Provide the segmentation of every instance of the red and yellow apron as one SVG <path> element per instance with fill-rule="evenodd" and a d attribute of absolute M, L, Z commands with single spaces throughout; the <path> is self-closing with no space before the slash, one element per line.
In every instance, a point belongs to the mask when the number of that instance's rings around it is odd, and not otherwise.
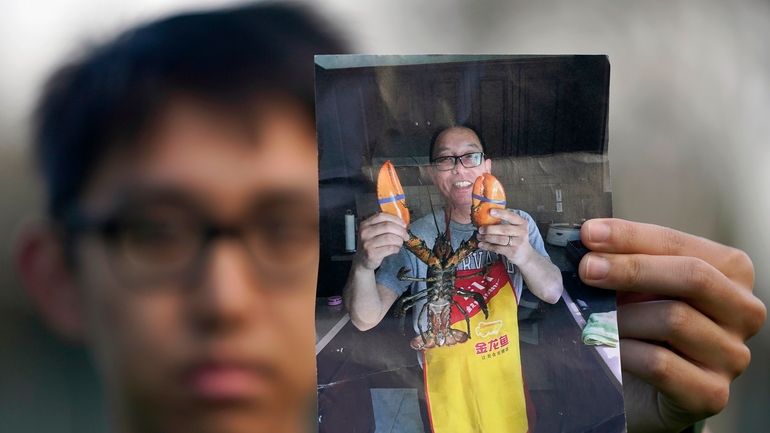
<path fill-rule="evenodd" d="M 528 431 L 528 419 L 519 348 L 517 309 L 517 301 L 514 288 L 503 263 L 499 261 L 489 266 L 486 285 L 481 275 L 468 278 L 461 277 L 478 271 L 458 271 L 456 286 L 481 293 L 485 297 L 490 316 L 485 318 L 476 301 L 458 296 L 454 298 L 469 314 L 471 331 L 470 340 L 453 346 L 432 348 L 423 352 L 425 388 L 431 426 L 435 433 L 523 433 Z M 465 317 L 453 307 L 451 321 L 455 329 L 466 331 Z"/>

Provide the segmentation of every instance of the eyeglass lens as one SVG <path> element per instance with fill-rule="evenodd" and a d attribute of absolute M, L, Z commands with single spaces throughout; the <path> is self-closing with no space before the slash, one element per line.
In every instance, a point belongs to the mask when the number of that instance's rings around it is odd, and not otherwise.
<path fill-rule="evenodd" d="M 205 255 L 207 244 L 226 233 L 233 233 L 243 242 L 260 278 L 278 282 L 286 283 L 304 267 L 311 266 L 316 249 L 307 247 L 317 241 L 318 228 L 314 213 L 306 215 L 300 212 L 282 212 L 278 209 L 264 208 L 259 210 L 232 229 L 212 225 L 207 219 L 184 207 L 162 205 L 135 209 L 131 214 L 119 219 L 115 232 L 111 239 L 112 259 L 113 265 L 120 278 L 137 283 L 176 279 L 200 266 L 199 259 Z"/>
<path fill-rule="evenodd" d="M 453 169 L 456 165 L 458 161 L 466 168 L 471 168 L 479 166 L 482 162 L 483 156 L 483 152 L 475 152 L 457 156 L 447 156 L 434 159 L 434 165 L 440 170 L 445 171 Z"/>

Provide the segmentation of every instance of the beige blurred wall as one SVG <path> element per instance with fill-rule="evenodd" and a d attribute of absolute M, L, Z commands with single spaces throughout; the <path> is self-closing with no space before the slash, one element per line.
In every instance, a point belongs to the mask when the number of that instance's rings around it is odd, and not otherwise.
<path fill-rule="evenodd" d="M 755 0 L 723 2 L 712 0 L 676 2 L 585 1 L 581 2 L 546 0 L 532 1 L 389 0 L 373 2 L 330 0 L 317 3 L 339 27 L 350 34 L 360 52 L 397 54 L 422 53 L 608 53 L 612 67 L 609 126 L 611 169 L 615 215 L 671 226 L 740 247 L 752 255 L 757 271 L 757 294 L 770 304 L 770 225 L 766 224 L 770 211 L 770 92 L 770 2 Z M 12 237 L 20 222 L 39 208 L 38 188 L 26 157 L 28 113 L 43 78 L 53 65 L 77 51 L 79 46 L 101 38 L 140 20 L 183 7 L 222 3 L 202 0 L 193 2 L 136 0 L 131 2 L 76 0 L 48 4 L 11 0 L 0 6 L 0 153 L 0 311 L 30 312 L 10 270 L 9 252 Z M 770 402 L 770 333 L 767 326 L 752 341 L 754 360 L 749 371 L 735 382 L 730 408 L 711 421 L 712 432 L 757 431 L 770 423 L 767 407 Z"/>
<path fill-rule="evenodd" d="M 354 33 L 362 51 L 393 54 L 422 53 L 608 53 L 611 65 L 609 147 L 614 208 L 616 216 L 675 227 L 745 249 L 753 258 L 757 272 L 756 293 L 770 305 L 770 227 L 766 224 L 770 211 L 770 75 L 770 2 L 758 0 L 723 2 L 713 0 L 657 2 L 608 1 L 481 1 L 441 0 L 417 2 L 400 0 L 376 3 L 331 1 L 337 14 Z M 733 384 L 731 406 L 708 423 L 714 433 L 764 431 L 770 423 L 770 331 L 767 325 L 751 342 L 753 361 L 749 370 Z"/>

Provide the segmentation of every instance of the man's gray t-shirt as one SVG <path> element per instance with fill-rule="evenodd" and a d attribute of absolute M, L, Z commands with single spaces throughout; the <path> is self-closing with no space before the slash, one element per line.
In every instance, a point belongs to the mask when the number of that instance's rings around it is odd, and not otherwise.
<path fill-rule="evenodd" d="M 376 280 L 377 284 L 387 287 L 399 295 L 403 294 L 412 282 L 398 280 L 397 275 L 402 266 L 410 270 L 409 276 L 424 278 L 427 272 L 427 265 L 418 259 L 410 252 L 406 248 L 402 247 L 399 253 L 386 257 L 376 273 Z M 445 231 L 445 219 L 444 210 L 436 211 L 435 219 L 430 213 L 413 222 L 409 228 L 414 235 L 423 240 L 429 248 L 433 248 L 437 236 L 436 223 L 441 231 Z M 479 250 L 469 256 L 457 266 L 457 270 L 479 269 L 498 260 L 498 254 L 491 252 Z M 549 258 L 544 246 L 543 240 L 535 222 L 529 214 L 520 210 L 512 210 L 528 221 L 529 243 L 540 255 Z M 450 220 L 451 240 L 451 245 L 454 251 L 458 248 L 461 242 L 471 237 L 476 228 L 471 224 L 461 224 Z M 503 257 L 511 281 L 515 288 L 517 301 L 521 298 L 523 283 L 523 277 L 517 266 L 509 262 Z M 425 283 L 419 282 L 414 285 L 413 294 L 426 288 Z M 414 306 L 414 311 L 420 311 L 425 301 L 420 301 Z M 417 331 L 417 314 L 415 314 L 414 326 Z"/>

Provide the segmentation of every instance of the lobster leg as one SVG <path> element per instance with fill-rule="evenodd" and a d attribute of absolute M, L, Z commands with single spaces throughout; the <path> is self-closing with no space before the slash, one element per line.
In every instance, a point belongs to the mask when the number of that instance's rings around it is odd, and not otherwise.
<path fill-rule="evenodd" d="M 398 302 L 396 306 L 396 314 L 400 317 L 404 317 L 409 309 L 413 307 L 416 303 L 425 298 L 429 295 L 429 291 L 425 290 L 417 294 L 401 298 Z"/>
<path fill-rule="evenodd" d="M 410 295 L 403 297 L 401 301 L 398 302 L 406 303 L 411 301 L 415 301 L 423 297 L 425 297 L 429 295 L 429 291 L 430 290 L 426 289 L 418 292 L 412 295 Z"/>
<path fill-rule="evenodd" d="M 424 332 L 422 328 L 421 320 L 423 313 L 427 311 L 427 302 L 426 302 L 421 309 L 418 315 L 417 320 L 418 331 L 420 335 L 419 335 L 422 339 L 424 344 L 428 344 L 425 338 Z"/>
<path fill-rule="evenodd" d="M 403 266 L 399 271 L 397 275 L 397 279 L 404 281 L 422 282 L 431 283 L 437 281 L 436 277 L 423 278 L 411 277 L 407 275 L 409 273 L 409 269 Z"/>
<path fill-rule="evenodd" d="M 465 320 L 466 324 L 468 338 L 470 338 L 471 331 L 470 328 L 470 321 L 469 317 L 464 309 L 453 298 L 452 301 L 453 304 L 463 316 Z"/>
<path fill-rule="evenodd" d="M 430 266 L 441 266 L 439 258 L 434 255 L 431 249 L 427 247 L 426 243 L 408 230 L 409 238 L 403 245 L 420 260 Z"/>
<path fill-rule="evenodd" d="M 458 280 L 463 279 L 467 279 L 475 277 L 480 275 L 484 275 L 486 277 L 488 270 L 486 266 L 485 266 L 477 272 L 475 272 L 471 274 L 460 276 L 458 276 L 454 277 Z"/>
<path fill-rule="evenodd" d="M 421 320 L 423 313 L 427 311 L 428 303 L 426 302 L 421 309 L 418 315 L 417 320 L 419 335 L 412 339 L 410 346 L 415 350 L 420 350 L 429 349 L 435 347 L 435 342 L 433 334 L 431 330 L 425 331 L 422 329 Z M 426 339 L 426 332 L 430 333 Z"/>
<path fill-rule="evenodd" d="M 480 293 L 465 290 L 461 289 L 455 289 L 456 293 L 466 297 L 472 297 L 478 304 L 484 314 L 485 318 L 488 318 L 488 309 L 485 301 L 483 297 Z"/>
<path fill-rule="evenodd" d="M 401 298 L 396 306 L 396 314 L 400 319 L 399 325 L 400 327 L 401 333 L 405 335 L 405 322 L 406 312 L 422 299 L 423 299 L 429 295 L 429 293 L 426 289 L 416 294 L 402 298 Z"/>
<path fill-rule="evenodd" d="M 471 254 L 478 250 L 478 244 L 477 233 L 475 230 L 471 237 L 465 241 L 463 241 L 450 259 L 449 259 L 444 267 L 447 268 L 452 266 L 456 266 Z"/>

